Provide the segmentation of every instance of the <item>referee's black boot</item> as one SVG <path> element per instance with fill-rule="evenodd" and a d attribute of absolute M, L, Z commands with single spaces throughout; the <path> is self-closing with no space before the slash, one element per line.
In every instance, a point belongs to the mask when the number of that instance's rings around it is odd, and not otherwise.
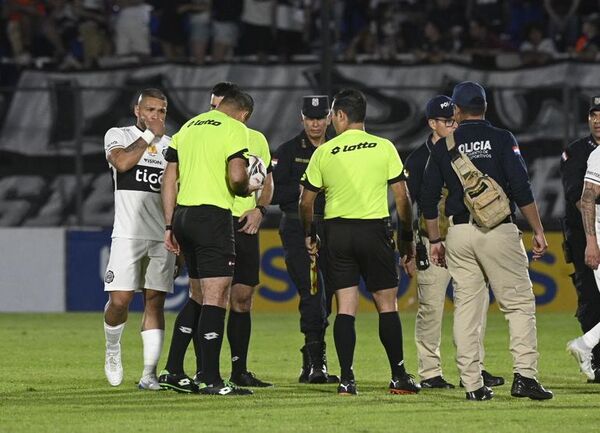
<path fill-rule="evenodd" d="M 518 398 L 527 397 L 534 400 L 541 400 L 552 399 L 553 395 L 552 391 L 547 390 L 540 384 L 536 378 L 528 378 L 523 376 L 518 373 L 515 373 L 511 391 L 511 395 Z"/>

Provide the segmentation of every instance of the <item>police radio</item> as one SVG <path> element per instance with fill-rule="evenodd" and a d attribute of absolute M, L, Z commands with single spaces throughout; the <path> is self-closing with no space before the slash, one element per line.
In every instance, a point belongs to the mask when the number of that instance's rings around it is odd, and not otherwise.
<path fill-rule="evenodd" d="M 418 270 L 425 270 L 429 268 L 430 264 L 428 256 L 427 248 L 423 242 L 422 236 L 419 227 L 418 219 L 414 221 L 414 228 L 417 232 L 416 253 L 416 266 Z"/>
<path fill-rule="evenodd" d="M 418 270 L 425 270 L 429 268 L 430 264 L 427 250 L 425 245 L 422 241 L 421 237 L 419 235 L 419 240 L 416 244 L 416 266 Z"/>

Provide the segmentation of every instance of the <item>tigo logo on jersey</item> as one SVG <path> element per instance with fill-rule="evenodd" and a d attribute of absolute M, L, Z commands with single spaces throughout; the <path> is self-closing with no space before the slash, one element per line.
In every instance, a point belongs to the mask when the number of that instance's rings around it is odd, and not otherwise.
<path fill-rule="evenodd" d="M 152 191 L 156 192 L 160 192 L 160 186 L 162 182 L 162 176 L 164 171 L 162 169 L 159 173 L 154 172 L 148 173 L 148 169 L 142 169 L 137 168 L 135 178 L 137 182 L 142 182 L 147 184 Z"/>

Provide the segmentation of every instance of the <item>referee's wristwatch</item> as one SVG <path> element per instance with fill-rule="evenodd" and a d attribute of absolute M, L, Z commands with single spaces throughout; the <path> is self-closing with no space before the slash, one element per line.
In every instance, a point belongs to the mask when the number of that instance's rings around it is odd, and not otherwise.
<path fill-rule="evenodd" d="M 267 210 L 265 206 L 260 205 L 256 205 L 255 208 L 259 210 L 263 217 L 264 216 L 265 216 L 267 212 Z"/>
<path fill-rule="evenodd" d="M 166 226 L 165 224 L 165 231 L 172 231 L 173 227 L 171 224 L 167 224 Z"/>

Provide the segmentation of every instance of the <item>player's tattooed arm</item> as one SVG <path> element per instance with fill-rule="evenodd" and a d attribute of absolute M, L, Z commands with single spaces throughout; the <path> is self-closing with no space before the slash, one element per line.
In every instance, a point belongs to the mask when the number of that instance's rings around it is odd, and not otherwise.
<path fill-rule="evenodd" d="M 596 200 L 600 195 L 600 185 L 586 181 L 585 180 L 581 200 L 581 210 L 583 223 L 586 236 L 586 246 L 584 256 L 586 265 L 595 270 L 600 266 L 600 250 L 598 243 L 595 224 L 596 224 Z"/>
<path fill-rule="evenodd" d="M 596 215 L 596 200 L 600 195 L 600 185 L 589 182 L 584 182 L 584 187 L 581 198 L 581 209 L 583 224 L 586 235 L 596 237 L 596 229 L 595 225 Z"/>
<path fill-rule="evenodd" d="M 127 147 L 119 147 L 112 149 L 108 155 L 108 161 L 115 167 L 118 172 L 124 172 L 129 170 L 137 164 L 148 146 L 148 143 L 141 137 L 140 137 Z"/>

